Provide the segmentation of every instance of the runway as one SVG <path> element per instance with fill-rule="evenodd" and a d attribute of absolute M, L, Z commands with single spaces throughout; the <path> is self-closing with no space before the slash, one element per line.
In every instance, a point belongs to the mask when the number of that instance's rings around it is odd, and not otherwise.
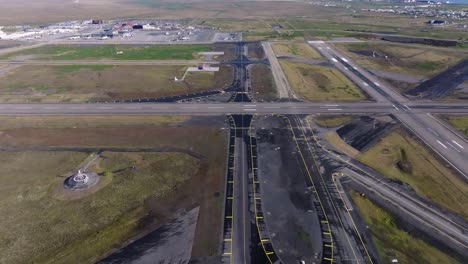
<path fill-rule="evenodd" d="M 0 64 L 15 65 L 45 65 L 52 66 L 75 65 L 127 65 L 136 66 L 143 65 L 141 66 L 162 65 L 186 65 L 209 64 L 218 64 L 221 62 L 211 60 L 207 61 L 203 60 L 112 60 L 107 59 L 103 60 L 0 60 Z"/>
<path fill-rule="evenodd" d="M 379 102 L 389 102 L 396 111 L 390 112 L 409 130 L 416 135 L 448 164 L 461 174 L 466 179 L 468 179 L 468 165 L 466 162 L 468 159 L 468 142 L 457 133 L 452 130 L 446 128 L 441 122 L 429 114 L 431 113 L 463 113 L 468 104 L 461 104 L 457 106 L 449 104 L 442 106 L 437 106 L 436 103 L 426 103 L 434 106 L 419 112 L 413 109 L 415 103 L 413 103 L 392 89 L 389 85 L 384 82 L 380 81 L 350 59 L 334 48 L 322 41 L 310 41 L 309 43 L 313 46 L 344 74 L 357 84 L 361 89 L 365 91 Z"/>
<path fill-rule="evenodd" d="M 398 116 L 418 115 L 419 116 L 429 113 L 468 113 L 468 105 L 464 104 L 456 104 L 449 107 L 445 104 L 431 103 L 408 103 L 407 106 L 412 110 L 404 109 L 396 109 L 391 103 L 374 103 L 370 102 L 354 103 L 321 103 L 299 102 L 295 103 L 283 102 L 279 103 L 23 103 L 21 104 L 11 103 L 0 104 L 0 115 L 143 115 L 147 114 L 166 115 L 211 115 L 234 114 L 335 114 L 362 113 L 383 113 L 398 114 Z"/>

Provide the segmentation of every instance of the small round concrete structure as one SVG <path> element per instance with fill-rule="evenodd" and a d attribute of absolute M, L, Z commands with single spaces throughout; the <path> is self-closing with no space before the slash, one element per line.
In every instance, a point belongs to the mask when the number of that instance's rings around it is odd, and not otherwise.
<path fill-rule="evenodd" d="M 64 187 L 69 190 L 75 191 L 84 190 L 89 188 L 97 184 L 99 180 L 99 176 L 95 173 L 93 172 L 89 172 L 85 173 L 80 170 L 77 170 L 79 171 L 75 174 L 67 178 L 64 182 Z"/>

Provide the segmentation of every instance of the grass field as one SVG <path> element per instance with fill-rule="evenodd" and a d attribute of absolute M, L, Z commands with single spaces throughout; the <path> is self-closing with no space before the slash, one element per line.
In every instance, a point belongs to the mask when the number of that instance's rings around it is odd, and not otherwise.
<path fill-rule="evenodd" d="M 453 126 L 460 131 L 466 136 L 468 137 L 468 116 L 466 115 L 455 115 L 453 116 L 445 116 L 446 120 Z"/>
<path fill-rule="evenodd" d="M 264 31 L 259 31 L 245 32 L 243 35 L 243 40 L 250 41 L 282 41 L 286 40 L 291 41 L 302 41 L 304 40 L 304 36 L 302 32 L 296 31 L 283 32 L 279 32 L 271 30 L 266 30 Z"/>
<path fill-rule="evenodd" d="M 151 45 L 139 46 L 117 45 L 92 45 L 88 46 L 68 45 L 47 45 L 41 47 L 14 52 L 0 56 L 0 59 L 11 59 L 19 56 L 34 55 L 36 59 L 49 60 L 68 60 L 91 59 L 135 60 L 165 60 L 176 59 L 189 60 L 198 58 L 198 52 L 211 50 L 207 45 Z M 118 52 L 124 52 L 119 55 Z"/>
<path fill-rule="evenodd" d="M 324 135 L 325 140 L 327 140 L 332 146 L 346 155 L 352 158 L 354 158 L 358 156 L 360 152 L 356 149 L 346 143 L 336 132 L 337 131 L 330 131 Z"/>
<path fill-rule="evenodd" d="M 13 126 L 0 129 L 0 140 L 3 147 L 39 148 L 51 146 L 74 147 L 154 147 L 158 148 L 175 147 L 186 151 L 180 152 L 119 153 L 103 152 L 105 159 L 98 160 L 92 167 L 100 172 L 135 165 L 137 169 L 112 174 L 110 182 L 102 188 L 78 200 L 68 200 L 57 194 L 57 189 L 63 180 L 62 176 L 75 169 L 90 153 L 68 151 L 18 151 L 0 152 L 0 161 L 8 165 L 3 166 L 1 175 L 4 182 L 1 187 L 0 212 L 10 217 L 4 219 L 0 228 L 0 261 L 7 263 L 90 263 L 113 247 L 135 235 L 151 230 L 161 225 L 178 210 L 200 206 L 200 211 L 193 250 L 193 257 L 211 256 L 217 253 L 220 233 L 225 169 L 225 134 L 216 123 L 189 121 L 191 125 L 183 125 L 187 117 L 140 118 L 140 124 L 135 120 L 131 126 L 120 124 L 128 122 L 129 117 L 116 117 L 103 120 L 109 117 L 76 118 L 75 122 L 59 124 L 61 116 L 50 119 L 46 117 L 4 117 L 2 121 Z M 201 156 L 196 158 L 189 153 L 195 153 Z"/>
<path fill-rule="evenodd" d="M 174 76 L 182 77 L 187 66 L 107 66 L 103 65 L 89 66 L 73 65 L 71 66 L 23 66 L 11 71 L 8 75 L 0 78 L 0 101 L 17 102 L 31 101 L 52 102 L 75 102 L 101 100 L 110 100 L 140 98 L 151 98 L 177 95 L 220 88 L 224 87 L 232 81 L 232 68 L 223 64 L 218 72 L 199 72 L 189 73 L 183 82 L 174 82 Z M 118 77 L 125 76 L 125 78 Z"/>
<path fill-rule="evenodd" d="M 340 43 L 334 45 L 340 50 L 350 57 L 362 66 L 374 69 L 405 74 L 412 74 L 418 76 L 424 76 L 428 77 L 442 71 L 455 64 L 467 55 L 452 49 L 435 49 L 428 47 L 408 44 L 404 45 L 400 44 L 382 43 L 354 43 L 348 44 Z"/>
<path fill-rule="evenodd" d="M 392 259 L 398 259 L 399 263 L 403 263 L 407 264 L 414 263 L 420 263 L 435 264 L 444 263 L 451 264 L 460 263 L 447 254 L 430 245 L 424 241 L 413 236 L 409 233 L 399 228 L 391 214 L 375 204 L 371 201 L 355 192 L 351 192 L 351 196 L 361 216 L 366 223 L 372 235 L 373 241 L 384 264 L 385 263 L 391 263 Z"/>
<path fill-rule="evenodd" d="M 340 126 L 345 124 L 350 121 L 355 117 L 351 115 L 318 115 L 313 117 L 313 121 L 318 125 L 322 127 L 326 127 L 327 128 Z"/>
<path fill-rule="evenodd" d="M 151 196 L 162 197 L 173 191 L 197 172 L 199 165 L 197 160 L 189 155 L 177 153 L 109 153 L 101 164 L 103 170 L 110 169 L 114 170 L 124 168 L 131 164 L 137 169 L 114 175 L 111 183 L 91 196 L 72 202 L 56 200 L 53 196 L 54 188 L 64 180 L 59 176 L 75 169 L 76 161 L 82 161 L 85 154 L 69 152 L 1 152 L 0 159 L 7 166 L 2 166 L 2 179 L 9 188 L 2 192 L 1 214 L 10 216 L 1 223 L 3 245 L 0 258 L 7 263 L 17 263 L 34 260 L 38 263 L 81 263 L 94 260 L 112 247 L 116 241 L 122 241 L 138 227 L 138 219 L 144 216 L 142 205 L 145 199 Z M 24 164 L 28 164 L 27 169 L 22 169 Z"/>
<path fill-rule="evenodd" d="M 367 98 L 356 86 L 336 69 L 317 65 L 310 65 L 302 63 L 280 60 L 280 63 L 286 75 L 291 86 L 298 95 L 307 100 L 318 101 L 326 100 L 329 101 L 342 101 L 363 100 Z"/>
<path fill-rule="evenodd" d="M 0 129 L 40 128 L 86 128 L 109 127 L 113 127 L 117 125 L 121 127 L 126 126 L 162 126 L 180 123 L 189 120 L 190 118 L 186 116 L 161 116 L 151 115 L 147 116 L 143 115 L 133 116 L 101 116 L 97 115 L 89 116 L 73 116 L 73 118 L 65 115 L 43 116 L 35 115 L 33 116 L 0 116 Z"/>
<path fill-rule="evenodd" d="M 466 194 L 468 191 L 468 186 L 455 174 L 438 160 L 422 145 L 410 136 L 401 130 L 397 130 L 392 132 L 383 138 L 376 144 L 360 154 L 358 158 L 360 161 L 373 168 L 393 180 L 405 183 L 411 186 L 418 194 L 426 197 L 438 204 L 460 215 L 466 219 L 468 215 L 468 209 L 466 205 L 468 201 Z M 410 165 L 410 170 L 404 171 L 397 166 L 398 162 L 403 162 Z"/>
<path fill-rule="evenodd" d="M 275 83 L 270 68 L 266 65 L 259 64 L 255 65 L 251 65 L 249 68 L 251 77 L 251 83 L 254 95 L 258 99 L 268 101 L 272 100 L 277 99 L 277 93 Z"/>
<path fill-rule="evenodd" d="M 322 56 L 313 48 L 309 45 L 305 43 L 296 43 L 286 44 L 282 43 L 280 44 L 273 44 L 272 47 L 274 51 L 277 55 L 289 55 L 307 58 L 318 59 L 322 58 Z"/>

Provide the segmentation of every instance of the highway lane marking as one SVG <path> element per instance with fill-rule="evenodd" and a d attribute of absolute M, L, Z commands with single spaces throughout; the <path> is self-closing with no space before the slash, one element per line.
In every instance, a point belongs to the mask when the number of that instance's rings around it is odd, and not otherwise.
<path fill-rule="evenodd" d="M 411 108 L 409 106 L 405 105 L 404 106 L 409 110 L 411 110 Z"/>
<path fill-rule="evenodd" d="M 438 137 L 439 137 L 439 134 L 435 132 L 435 131 L 428 127 L 427 129 L 431 132 Z"/>
<path fill-rule="evenodd" d="M 461 151 L 456 148 L 455 149 L 455 145 L 454 147 L 451 143 L 447 142 L 446 143 L 458 152 L 459 152 Z"/>
<path fill-rule="evenodd" d="M 244 105 L 244 107 L 256 107 L 256 105 Z"/>
<path fill-rule="evenodd" d="M 326 109 L 329 111 L 340 111 L 343 109 L 339 109 L 333 108 L 335 109 Z"/>
<path fill-rule="evenodd" d="M 358 70 L 354 65 L 353 68 L 353 69 Z"/>
<path fill-rule="evenodd" d="M 70 107 L 70 109 L 77 109 L 75 110 L 85 109 L 85 107 Z"/>
<path fill-rule="evenodd" d="M 122 107 L 125 109 L 141 109 L 141 107 Z"/>
<path fill-rule="evenodd" d="M 399 110 L 399 108 L 394 105 L 391 105 L 397 110 Z"/>
<path fill-rule="evenodd" d="M 366 86 L 370 86 L 365 82 L 362 83 Z"/>
<path fill-rule="evenodd" d="M 268 109 L 278 109 L 281 107 L 275 106 L 266 106 L 263 108 Z"/>
<path fill-rule="evenodd" d="M 214 106 L 210 107 L 206 107 L 209 109 L 224 109 L 224 107 L 218 106 Z"/>
<path fill-rule="evenodd" d="M 192 106 L 188 106 L 190 107 L 183 107 L 181 108 L 188 109 L 197 109 L 201 107 Z"/>
<path fill-rule="evenodd" d="M 325 47 L 329 50 L 331 50 L 331 48 L 329 47 Z"/>
<path fill-rule="evenodd" d="M 349 69 L 348 68 L 344 66 L 344 69 L 349 71 Z"/>
<path fill-rule="evenodd" d="M 113 107 L 107 107 L 103 106 L 105 107 L 97 107 L 97 109 L 113 109 Z"/>
<path fill-rule="evenodd" d="M 59 107 L 44 107 L 44 109 L 51 110 L 56 110 L 61 108 Z"/>
<path fill-rule="evenodd" d="M 32 109 L 32 107 L 15 107 L 15 109 L 21 110 L 25 110 Z"/>
<path fill-rule="evenodd" d="M 293 107 L 295 106 L 291 107 L 291 108 L 296 109 L 305 109 L 309 107 L 300 106 L 295 107 Z"/>
<path fill-rule="evenodd" d="M 342 60 L 348 63 L 349 61 L 345 58 L 341 58 Z"/>
<path fill-rule="evenodd" d="M 374 82 L 375 85 L 379 87 L 380 87 L 380 84 L 376 82 Z"/>
<path fill-rule="evenodd" d="M 464 149 L 464 147 L 454 140 L 451 141 L 454 143 L 459 147 L 463 149 Z"/>
<path fill-rule="evenodd" d="M 242 109 L 245 111 L 256 111 L 258 109 Z"/>
<path fill-rule="evenodd" d="M 446 145 L 445 145 L 441 142 L 438 140 L 437 141 L 438 143 L 446 149 L 448 149 Z"/>
<path fill-rule="evenodd" d="M 327 107 L 337 107 L 339 105 L 324 105 Z"/>
<path fill-rule="evenodd" d="M 338 62 L 338 60 L 334 58 L 332 58 L 330 59 L 334 62 Z"/>

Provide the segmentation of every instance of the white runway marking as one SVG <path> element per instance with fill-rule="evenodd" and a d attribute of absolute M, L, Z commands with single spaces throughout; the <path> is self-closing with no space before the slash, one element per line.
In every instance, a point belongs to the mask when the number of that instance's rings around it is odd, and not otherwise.
<path fill-rule="evenodd" d="M 447 144 L 458 152 L 459 152 L 461 151 L 456 148 L 454 148 L 456 147 L 451 144 L 452 143 L 446 142 Z"/>
<path fill-rule="evenodd" d="M 459 147 L 463 149 L 465 148 L 459 144 L 459 143 L 454 140 L 451 141 L 454 143 Z"/>
<path fill-rule="evenodd" d="M 437 141 L 438 143 L 446 149 L 447 149 L 447 145 L 446 147 L 443 143 L 438 140 Z"/>

